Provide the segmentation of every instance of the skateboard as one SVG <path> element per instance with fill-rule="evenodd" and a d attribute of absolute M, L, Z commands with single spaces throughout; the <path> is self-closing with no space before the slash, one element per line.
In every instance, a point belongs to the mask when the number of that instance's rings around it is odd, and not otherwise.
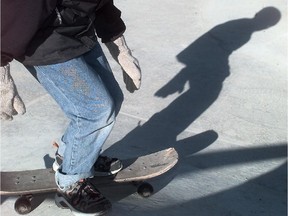
<path fill-rule="evenodd" d="M 140 157 L 121 160 L 123 164 L 123 169 L 114 176 L 98 177 L 93 177 L 92 182 L 96 186 L 125 183 L 133 183 L 137 188 L 137 193 L 143 197 L 150 197 L 153 193 L 153 186 L 145 181 L 158 176 L 170 170 L 178 162 L 178 154 L 174 148 L 171 148 Z M 54 171 L 50 168 L 45 169 L 32 170 L 20 171 L 9 171 L 1 172 L 1 188 L 0 195 L 13 196 L 20 196 L 16 201 L 14 207 L 15 211 L 20 214 L 26 214 L 32 211 L 32 203 L 33 195 L 48 193 L 52 193 L 57 191 L 57 187 L 55 180 Z"/>

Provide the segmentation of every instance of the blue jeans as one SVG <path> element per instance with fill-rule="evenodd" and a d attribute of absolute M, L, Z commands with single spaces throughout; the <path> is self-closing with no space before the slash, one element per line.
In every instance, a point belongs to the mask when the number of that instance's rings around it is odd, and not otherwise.
<path fill-rule="evenodd" d="M 123 98 L 122 92 L 112 73 L 108 63 L 99 44 L 89 52 L 77 58 L 59 64 L 40 66 L 25 66 L 32 73 L 55 100 L 70 120 L 70 124 L 62 137 L 58 153 L 64 157 L 63 163 L 60 169 L 56 174 L 56 181 L 59 187 L 64 190 L 74 183 L 83 178 L 87 178 L 93 175 L 93 166 L 101 151 L 104 143 L 112 129 L 116 116 L 120 109 Z"/>

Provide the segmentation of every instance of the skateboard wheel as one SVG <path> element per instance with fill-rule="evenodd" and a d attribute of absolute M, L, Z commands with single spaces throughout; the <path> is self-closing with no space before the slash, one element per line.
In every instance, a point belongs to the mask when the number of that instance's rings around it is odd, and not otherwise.
<path fill-rule="evenodd" d="M 139 186 L 137 191 L 139 195 L 145 198 L 146 198 L 150 197 L 153 193 L 154 190 L 152 185 L 148 183 L 145 182 L 143 183 Z"/>
<path fill-rule="evenodd" d="M 23 196 L 23 197 L 18 198 L 15 203 L 14 208 L 17 213 L 22 215 L 30 213 L 32 209 L 32 205 L 30 199 L 27 197 Z"/>

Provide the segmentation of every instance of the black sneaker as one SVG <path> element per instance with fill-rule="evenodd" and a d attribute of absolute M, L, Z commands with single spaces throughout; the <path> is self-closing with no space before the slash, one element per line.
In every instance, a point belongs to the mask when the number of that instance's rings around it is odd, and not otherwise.
<path fill-rule="evenodd" d="M 63 191 L 59 189 L 58 190 L 55 197 L 55 202 L 58 207 L 63 208 L 68 208 L 72 211 L 74 215 L 87 215 L 100 216 L 106 214 L 110 210 L 112 206 L 109 200 L 108 200 L 90 183 L 89 179 L 84 179 L 76 183 L 67 190 Z"/>
<path fill-rule="evenodd" d="M 94 171 L 95 171 L 94 175 L 97 176 L 107 176 L 114 175 L 120 171 L 123 167 L 123 165 L 121 161 L 119 159 L 115 158 L 110 158 L 106 156 L 102 156 L 100 155 L 94 165 Z M 63 158 L 62 156 L 58 154 L 58 150 L 55 155 L 55 160 L 53 164 L 53 170 L 56 172 L 59 168 L 63 162 Z"/>
<path fill-rule="evenodd" d="M 95 176 L 105 176 L 114 175 L 120 171 L 123 167 L 123 165 L 121 161 L 119 159 L 115 158 L 110 158 L 106 156 L 102 156 L 100 155 L 94 165 Z"/>

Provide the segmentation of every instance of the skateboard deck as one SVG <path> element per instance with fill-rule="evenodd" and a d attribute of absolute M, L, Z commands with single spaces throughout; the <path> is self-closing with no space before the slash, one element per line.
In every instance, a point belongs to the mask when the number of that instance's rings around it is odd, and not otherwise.
<path fill-rule="evenodd" d="M 169 170 L 177 163 L 178 159 L 178 155 L 174 148 L 170 148 L 158 152 L 136 158 L 126 159 L 122 160 L 123 168 L 116 176 L 112 177 L 94 177 L 93 182 L 95 186 L 115 183 L 136 182 L 140 182 L 161 175 Z M 1 188 L 0 195 L 30 195 L 44 193 L 56 192 L 57 188 L 55 181 L 54 171 L 50 168 L 48 169 L 29 170 L 23 171 L 9 171 L 1 172 Z"/>

